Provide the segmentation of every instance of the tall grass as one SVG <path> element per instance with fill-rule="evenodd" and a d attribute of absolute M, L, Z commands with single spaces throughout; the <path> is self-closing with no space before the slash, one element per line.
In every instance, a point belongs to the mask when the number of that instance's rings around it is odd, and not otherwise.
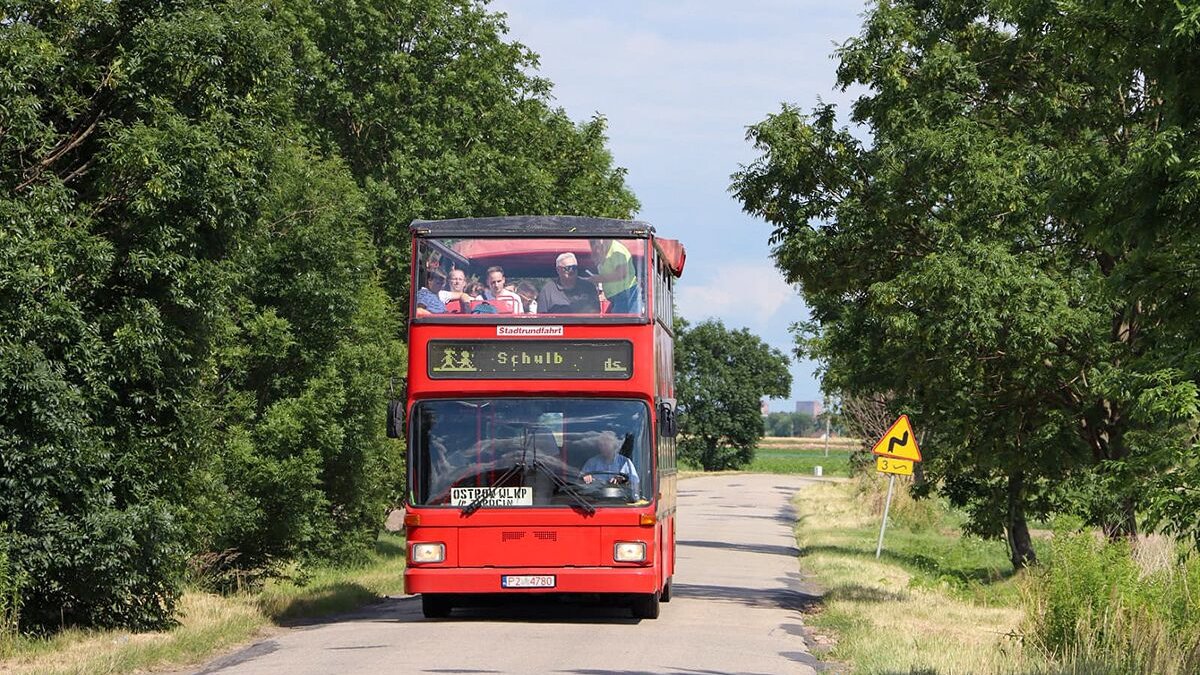
<path fill-rule="evenodd" d="M 1185 674 L 1200 672 L 1200 555 L 1184 555 L 1172 545 L 1173 555 L 1146 556 L 1142 549 L 1155 545 L 1153 540 L 1133 545 L 1123 542 L 1109 542 L 1094 533 L 1058 528 L 1050 545 L 1049 563 L 1035 570 L 1026 589 L 1027 622 L 1024 631 L 1027 642 L 1069 672 Z"/>
<path fill-rule="evenodd" d="M 11 651 L 13 643 L 18 634 L 21 605 L 21 590 L 24 581 L 21 573 L 10 563 L 9 550 L 9 536 L 5 530 L 0 527 L 0 658 Z"/>
<path fill-rule="evenodd" d="M 1036 672 L 1046 662 L 1010 638 L 1022 620 L 1018 579 L 1006 573 L 1010 567 L 1004 545 L 961 536 L 956 526 L 962 519 L 937 500 L 912 501 L 898 479 L 882 557 L 874 558 L 887 481 L 874 475 L 847 482 L 814 484 L 798 492 L 795 499 L 799 520 L 796 530 L 802 568 L 824 592 L 820 610 L 804 622 L 821 634 L 830 634 L 834 648 L 823 658 L 842 662 L 854 673 L 874 674 L 921 673 L 931 674 Z"/>

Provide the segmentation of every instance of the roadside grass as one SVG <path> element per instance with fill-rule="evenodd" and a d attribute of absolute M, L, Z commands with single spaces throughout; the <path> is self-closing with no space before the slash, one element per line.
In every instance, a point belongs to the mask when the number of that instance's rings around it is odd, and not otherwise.
<path fill-rule="evenodd" d="M 1098 533 L 1069 523 L 1057 526 L 1050 542 L 1051 563 L 1032 570 L 1025 598 L 1028 616 L 1024 629 L 1029 644 L 1061 663 L 1059 673 L 1147 673 L 1177 675 L 1200 673 L 1200 556 L 1189 548 L 1161 535 L 1142 536 L 1135 541 L 1108 541 Z"/>
<path fill-rule="evenodd" d="M 292 570 L 291 579 L 269 581 L 259 592 L 223 596 L 196 590 L 187 590 L 180 601 L 179 625 L 167 631 L 134 634 L 127 631 L 68 629 L 46 639 L 16 637 L 0 645 L 0 673 L 63 675 L 118 674 L 153 669 L 181 668 L 202 661 L 268 630 L 271 626 L 302 618 L 313 618 L 348 611 L 386 595 L 402 593 L 404 539 L 398 534 L 381 533 L 374 551 L 360 564 L 343 568 L 323 567 Z"/>
<path fill-rule="evenodd" d="M 1046 664 L 1039 655 L 1027 652 L 1017 637 L 1023 618 L 1021 581 L 1011 575 L 1004 544 L 960 536 L 956 517 L 934 501 L 915 502 L 901 489 L 893 503 L 881 559 L 874 558 L 886 482 L 872 474 L 847 483 L 811 485 L 798 493 L 795 501 L 798 511 L 797 540 L 801 550 L 801 564 L 826 591 L 822 608 L 810 623 L 819 632 L 833 634 L 835 647 L 824 657 L 850 664 L 854 673 L 1001 673 L 1042 671 Z"/>

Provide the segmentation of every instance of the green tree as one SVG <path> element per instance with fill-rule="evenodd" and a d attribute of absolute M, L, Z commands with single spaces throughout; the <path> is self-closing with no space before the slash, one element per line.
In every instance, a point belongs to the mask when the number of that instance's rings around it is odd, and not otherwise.
<path fill-rule="evenodd" d="M 1168 52 L 1185 62 L 1193 56 L 1191 21 L 1175 3 L 1155 3 L 1150 11 L 1036 3 L 879 2 L 867 16 L 862 34 L 840 49 L 839 83 L 868 87 L 854 105 L 852 119 L 870 130 L 870 144 L 835 126 L 835 109 L 822 105 L 809 117 L 788 106 L 749 132 L 763 156 L 734 176 L 734 186 L 746 209 L 773 224 L 776 264 L 803 289 L 814 319 L 800 328 L 802 349 L 826 362 L 826 388 L 864 396 L 888 392 L 927 434 L 929 482 L 972 513 L 971 528 L 983 536 L 1007 536 L 1016 566 L 1031 559 L 1024 517 L 1057 509 L 1077 510 L 1115 535 L 1135 532 L 1138 502 L 1160 503 L 1167 492 L 1147 489 L 1159 477 L 1189 475 L 1182 454 L 1195 423 L 1195 353 L 1162 318 L 1170 293 L 1146 271 L 1147 261 L 1179 260 L 1174 223 L 1185 222 L 1186 171 L 1171 168 L 1171 154 L 1187 148 L 1178 129 L 1161 131 L 1165 113 L 1193 95 Z M 1182 510 L 1158 518 L 1182 527 Z M 1162 218 L 1165 205 L 1181 220 Z"/>
<path fill-rule="evenodd" d="M 21 625 L 29 630 L 71 624 L 162 626 L 172 618 L 188 540 L 184 524 L 197 489 L 198 470 L 218 444 L 219 430 L 199 393 L 209 373 L 236 275 L 232 257 L 254 226 L 278 129 L 288 118 L 291 71 L 287 50 L 255 6 L 241 3 L 182 5 L 94 2 L 7 2 L 0 6 L 0 84 L 0 261 L 0 519 L 11 531 L 11 560 L 26 580 Z"/>
<path fill-rule="evenodd" d="M 764 396 L 780 398 L 789 396 L 791 381 L 786 355 L 765 343 L 746 329 L 729 330 L 719 321 L 705 321 L 693 327 L 681 319 L 676 324 L 675 364 L 678 402 L 681 410 L 679 448 L 680 456 L 708 470 L 734 469 L 744 466 L 752 460 L 755 448 L 764 431 L 760 403 Z"/>
<path fill-rule="evenodd" d="M 812 416 L 805 413 L 770 412 L 764 421 L 767 435 L 782 437 L 799 437 L 817 429 L 817 423 Z"/>
<path fill-rule="evenodd" d="M 212 560 L 214 576 L 268 574 L 282 562 L 309 557 L 348 559 L 368 549 L 404 477 L 401 445 L 382 436 L 388 380 L 403 370 L 402 310 L 407 291 L 407 223 L 415 217 L 539 212 L 629 216 L 637 204 L 605 147 L 603 118 L 577 125 L 549 105 L 549 82 L 526 74 L 537 58 L 523 46 L 505 42 L 503 18 L 473 1 L 437 0 L 326 3 L 37 1 L 0 0 L 0 354 L 0 532 L 6 532 L 10 579 L 21 579 L 21 627 L 41 631 L 69 624 L 155 628 L 171 622 L 186 560 Z"/>
<path fill-rule="evenodd" d="M 396 299 L 408 297 L 409 223 L 415 218 L 426 219 L 535 213 L 630 217 L 639 205 L 624 183 L 625 170 L 614 167 L 605 143 L 605 121 L 601 116 L 576 126 L 562 110 L 549 107 L 551 82 L 529 74 L 537 65 L 537 56 L 522 44 L 506 41 L 504 19 L 477 0 L 368 0 L 349 3 L 308 2 L 295 4 L 288 17 L 300 27 L 303 38 L 296 48 L 307 74 L 298 96 L 306 122 L 325 149 L 344 157 L 366 196 L 366 222 L 380 254 L 378 262 L 387 291 Z"/>

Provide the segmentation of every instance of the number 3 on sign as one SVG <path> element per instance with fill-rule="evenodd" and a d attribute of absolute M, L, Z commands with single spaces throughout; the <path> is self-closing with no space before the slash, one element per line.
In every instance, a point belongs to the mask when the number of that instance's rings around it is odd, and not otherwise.
<path fill-rule="evenodd" d="M 914 467 L 913 461 L 886 457 L 876 457 L 876 467 L 878 472 L 900 475 L 913 475 Z"/>

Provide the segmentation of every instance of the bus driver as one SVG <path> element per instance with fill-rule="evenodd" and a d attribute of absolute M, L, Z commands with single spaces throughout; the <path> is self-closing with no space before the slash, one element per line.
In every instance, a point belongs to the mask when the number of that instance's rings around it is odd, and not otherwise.
<path fill-rule="evenodd" d="M 633 463 L 627 456 L 617 454 L 622 442 L 612 430 L 605 430 L 598 435 L 599 453 L 586 461 L 581 470 L 582 481 L 586 484 L 592 484 L 597 478 L 592 474 L 599 474 L 599 480 L 613 484 L 629 482 L 633 495 L 639 495 L 639 478 Z"/>

